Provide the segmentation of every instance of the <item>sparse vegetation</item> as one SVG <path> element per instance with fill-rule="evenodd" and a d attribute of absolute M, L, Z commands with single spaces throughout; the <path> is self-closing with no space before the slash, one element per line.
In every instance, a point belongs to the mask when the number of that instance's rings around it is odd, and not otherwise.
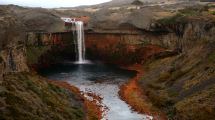
<path fill-rule="evenodd" d="M 161 83 L 165 81 L 171 77 L 171 74 L 168 72 L 161 72 L 157 81 L 158 83 L 162 82 Z"/>
<path fill-rule="evenodd" d="M 85 30 L 90 33 L 86 35 L 87 58 L 91 58 L 124 65 L 137 64 L 143 64 L 147 67 L 142 74 L 136 78 L 134 83 L 127 87 L 124 96 L 130 105 L 134 105 L 135 110 L 147 113 L 147 109 L 160 109 L 166 113 L 169 119 L 176 120 L 211 120 L 215 119 L 215 84 L 214 80 L 215 76 L 215 70 L 214 33 L 215 29 L 214 24 L 215 6 L 212 4 L 208 6 L 202 7 L 203 5 L 179 3 L 157 6 L 153 4 L 158 3 L 165 4 L 165 2 L 156 2 L 150 5 L 150 1 L 143 4 L 140 0 L 133 0 L 133 3 L 127 3 L 114 8 L 111 3 L 110 6 L 100 5 L 95 5 L 92 9 L 88 6 L 70 10 L 67 8 L 59 10 L 47 10 L 39 8 L 26 8 L 10 5 L 1 5 L 0 10 L 1 15 L 0 22 L 0 31 L 1 51 L 0 62 L 2 69 L 0 76 L 0 120 L 5 120 L 16 119 L 20 120 L 31 119 L 36 120 L 45 119 L 62 120 L 66 119 L 71 120 L 75 120 L 88 119 L 97 120 L 99 117 L 94 114 L 97 108 L 86 102 L 86 112 L 84 109 L 80 99 L 74 93 L 60 87 L 49 83 L 43 78 L 39 76 L 26 73 L 10 73 L 22 71 L 22 66 L 26 64 L 21 60 L 24 56 L 10 57 L 20 53 L 8 53 L 12 47 L 20 45 L 17 50 L 25 45 L 25 33 L 30 31 L 34 32 L 47 32 L 47 38 L 38 37 L 38 41 L 36 42 L 32 38 L 32 46 L 27 46 L 27 61 L 29 65 L 35 67 L 38 63 L 47 66 L 61 60 L 61 57 L 72 59 L 75 53 L 72 41 L 72 31 L 64 31 L 63 27 L 72 24 L 64 24 L 60 17 L 67 15 L 72 17 L 85 15 L 90 18 L 89 23 Z M 57 45 L 43 46 L 41 43 L 43 38 L 46 43 L 60 43 Z M 17 64 L 17 71 L 12 71 L 8 68 Z M 158 46 L 161 50 L 157 50 L 149 45 Z M 186 5 L 191 7 L 183 9 Z M 155 24 L 153 19 L 158 19 Z M 84 116 L 84 111 L 89 115 Z M 68 40 L 63 43 L 63 39 Z M 33 43 L 37 43 L 34 47 Z M 5 61 L 8 57 L 9 61 Z M 48 40 L 53 39 L 53 41 Z"/>
<path fill-rule="evenodd" d="M 202 9 L 200 8 L 192 8 L 190 7 L 185 9 L 179 10 L 179 13 L 183 15 L 184 16 L 197 16 L 201 15 Z"/>
<path fill-rule="evenodd" d="M 44 54 L 49 48 L 50 50 L 50 47 L 44 46 L 32 47 L 34 46 L 30 46 L 28 47 L 27 48 L 27 62 L 28 60 L 29 64 L 33 64 L 37 63 L 42 54 Z"/>
<path fill-rule="evenodd" d="M 168 17 L 161 19 L 158 20 L 158 23 L 165 25 L 171 24 L 182 23 L 186 23 L 187 19 L 187 17 L 194 16 L 200 16 L 202 11 L 201 9 L 195 8 L 187 8 L 185 9 L 179 10 L 178 13 L 170 17 Z"/>
<path fill-rule="evenodd" d="M 140 82 L 139 82 L 143 87 L 147 94 L 148 98 L 152 101 L 153 105 L 165 111 L 169 119 L 178 119 L 189 120 L 187 119 L 196 120 L 203 120 L 205 119 L 212 120 L 212 118 L 215 118 L 214 109 L 215 104 L 211 102 L 214 98 L 214 82 L 212 81 L 214 76 L 214 66 L 213 62 L 215 61 L 215 55 L 212 48 L 206 47 L 209 43 L 207 41 L 203 43 L 198 43 L 194 44 L 198 47 L 194 47 L 188 52 L 178 56 L 176 56 L 154 60 L 145 65 L 147 68 L 145 74 Z M 202 55 L 207 57 L 202 58 L 202 56 L 196 54 L 197 51 L 203 54 Z M 206 46 L 202 48 L 197 46 Z M 200 113 L 202 114 L 195 114 Z M 206 51 L 207 49 L 208 53 Z"/>
<path fill-rule="evenodd" d="M 210 14 L 215 15 L 215 11 L 211 11 Z"/>
<path fill-rule="evenodd" d="M 214 52 L 210 54 L 208 58 L 210 62 L 215 62 L 215 52 Z"/>
<path fill-rule="evenodd" d="M 163 24 L 161 25 L 174 24 L 184 22 L 185 22 L 186 19 L 184 18 L 186 17 L 181 14 L 179 13 L 175 15 L 170 17 L 165 18 L 158 20 L 158 23 Z"/>
<path fill-rule="evenodd" d="M 40 77 L 26 73 L 21 73 L 17 74 L 12 74 L 5 76 L 5 80 L 1 83 L 0 100 L 1 107 L 5 108 L 4 109 L 0 109 L 1 115 L 0 114 L 0 119 L 10 119 L 14 118 L 19 119 L 55 119 L 62 120 L 60 119 L 82 120 L 84 119 L 84 115 L 83 108 L 82 104 L 79 102 L 74 103 L 76 98 L 76 96 L 70 92 L 64 89 L 48 83 Z"/>
<path fill-rule="evenodd" d="M 214 110 L 215 105 L 213 101 L 214 101 L 215 97 L 215 87 L 214 85 L 210 87 L 187 98 L 179 102 L 175 105 L 176 109 L 176 111 L 178 118 L 183 119 L 204 120 L 213 120 L 215 117 L 215 108 Z M 197 113 L 199 114 L 196 114 Z"/>

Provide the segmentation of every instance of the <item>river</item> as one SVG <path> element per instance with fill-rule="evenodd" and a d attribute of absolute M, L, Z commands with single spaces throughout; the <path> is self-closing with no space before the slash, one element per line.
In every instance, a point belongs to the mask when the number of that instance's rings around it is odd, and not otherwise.
<path fill-rule="evenodd" d="M 152 117 L 134 112 L 128 104 L 127 104 L 122 100 L 120 98 L 118 94 L 120 85 L 124 84 L 126 82 L 131 78 L 135 76 L 136 72 L 135 71 L 131 71 L 118 68 L 111 65 L 106 65 L 101 63 L 87 64 L 81 64 L 63 63 L 65 64 L 61 64 L 45 69 L 41 70 L 41 74 L 46 77 L 53 80 L 61 80 L 66 81 L 80 89 L 80 91 L 84 93 L 85 97 L 89 99 L 92 97 L 85 94 L 90 92 L 103 98 L 100 104 L 105 108 L 103 109 L 108 108 L 103 114 L 103 120 L 148 120 L 152 119 Z"/>

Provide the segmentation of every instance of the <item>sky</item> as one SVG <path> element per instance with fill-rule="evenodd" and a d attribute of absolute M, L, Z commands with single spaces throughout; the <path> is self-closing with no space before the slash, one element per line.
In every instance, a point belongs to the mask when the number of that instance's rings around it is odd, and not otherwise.
<path fill-rule="evenodd" d="M 0 4 L 13 4 L 22 6 L 35 7 L 53 8 L 60 7 L 71 7 L 83 5 L 90 5 L 102 3 L 107 2 L 112 0 L 0 0 Z"/>

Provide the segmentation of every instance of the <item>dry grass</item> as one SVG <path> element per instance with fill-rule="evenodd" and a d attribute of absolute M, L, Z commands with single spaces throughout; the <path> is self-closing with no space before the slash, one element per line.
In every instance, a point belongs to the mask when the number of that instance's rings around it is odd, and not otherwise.
<path fill-rule="evenodd" d="M 177 112 L 177 116 L 181 119 L 188 120 L 186 119 L 201 120 L 213 120 L 215 117 L 215 102 L 214 104 L 215 96 L 215 87 L 214 85 L 204 90 L 189 97 L 179 102 L 175 105 L 176 107 Z"/>
<path fill-rule="evenodd" d="M 28 119 L 59 119 L 57 120 L 66 119 L 73 119 L 80 120 L 84 119 L 84 114 L 82 104 L 77 100 L 76 95 L 66 90 L 56 86 L 48 83 L 42 78 L 35 75 L 33 75 L 26 73 L 19 73 L 17 74 L 13 74 L 4 76 L 4 80 L 3 81 L 0 85 L 1 90 L 0 91 L 0 100 L 2 104 L 1 108 L 5 108 L 4 109 L 0 109 L 1 115 L 0 114 L 0 119 L 17 119 L 21 120 Z"/>

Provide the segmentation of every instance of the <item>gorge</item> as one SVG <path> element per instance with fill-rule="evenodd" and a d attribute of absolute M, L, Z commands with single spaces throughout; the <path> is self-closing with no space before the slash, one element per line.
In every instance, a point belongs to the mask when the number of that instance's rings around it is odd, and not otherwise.
<path fill-rule="evenodd" d="M 154 0 L 150 1 L 146 0 L 129 0 L 119 1 L 113 0 L 113 1 L 97 5 L 76 7 L 72 8 L 56 8 L 50 9 L 22 7 L 14 5 L 0 5 L 0 119 L 33 119 L 92 120 L 106 119 L 111 120 L 163 120 L 167 119 L 174 120 L 211 120 L 215 119 L 215 106 L 214 102 L 215 96 L 215 18 L 214 11 L 215 7 L 213 2 L 205 3 L 206 2 L 183 0 L 179 1 L 175 0 Z"/>

